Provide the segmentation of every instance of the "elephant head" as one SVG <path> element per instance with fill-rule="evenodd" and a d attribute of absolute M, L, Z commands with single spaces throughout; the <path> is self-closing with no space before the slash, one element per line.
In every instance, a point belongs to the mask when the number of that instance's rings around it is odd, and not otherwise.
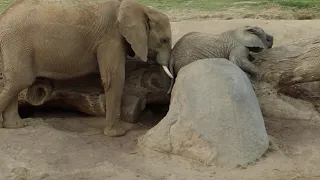
<path fill-rule="evenodd" d="M 171 25 L 168 16 L 158 11 L 154 10 L 149 7 L 140 4 L 132 0 L 122 0 L 119 8 L 117 13 L 117 17 L 119 25 L 120 32 L 125 39 L 130 44 L 133 51 L 141 60 L 146 62 L 148 58 L 148 53 L 152 52 L 156 54 L 156 62 L 162 66 L 167 75 L 171 78 L 174 78 L 168 69 L 168 64 L 170 59 L 172 40 Z"/>
<path fill-rule="evenodd" d="M 254 26 L 244 26 L 233 30 L 232 34 L 235 39 L 250 50 L 250 51 L 255 52 L 260 52 L 266 49 L 271 48 L 272 48 L 273 44 L 273 36 L 266 33 L 262 28 Z"/>

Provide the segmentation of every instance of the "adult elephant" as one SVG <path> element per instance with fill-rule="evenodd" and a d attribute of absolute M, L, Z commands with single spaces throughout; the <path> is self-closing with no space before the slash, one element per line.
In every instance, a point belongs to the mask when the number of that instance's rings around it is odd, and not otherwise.
<path fill-rule="evenodd" d="M 171 51 L 171 27 L 168 17 L 164 14 L 131 0 L 108 0 L 101 2 L 75 1 L 66 2 L 30 0 L 18 0 L 1 15 L 0 22 L 0 49 L 3 67 L 4 86 L 0 94 L 0 112 L 3 118 L 2 127 L 7 128 L 20 128 L 27 125 L 20 117 L 18 113 L 18 95 L 20 91 L 31 86 L 37 77 L 56 79 L 70 79 L 88 74 L 99 69 L 105 93 L 106 105 L 106 126 L 103 133 L 108 136 L 120 136 L 125 134 L 129 129 L 126 123 L 119 121 L 121 99 L 125 77 L 125 56 L 128 51 L 127 47 L 132 48 L 133 52 L 143 61 L 147 61 L 148 52 L 156 53 L 156 60 L 160 65 L 167 67 Z"/>

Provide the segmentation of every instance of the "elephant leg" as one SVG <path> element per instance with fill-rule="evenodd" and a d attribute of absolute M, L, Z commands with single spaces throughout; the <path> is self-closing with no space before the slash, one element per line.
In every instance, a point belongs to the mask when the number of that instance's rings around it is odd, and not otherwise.
<path fill-rule="evenodd" d="M 120 121 L 121 105 L 121 101 L 123 90 L 125 78 L 125 53 L 120 52 L 116 52 L 117 50 L 112 51 L 108 51 L 108 49 L 102 48 L 98 50 L 98 60 L 100 72 L 105 93 L 105 99 L 106 105 L 105 103 L 106 113 L 106 126 L 104 130 L 104 135 L 113 137 L 118 136 L 123 136 L 132 128 L 132 124 Z M 121 46 L 117 49 L 121 51 Z"/>
<path fill-rule="evenodd" d="M 233 49 L 230 53 L 229 60 L 235 64 L 244 71 L 248 73 L 252 76 L 256 76 L 259 74 L 259 70 L 258 69 L 254 64 L 250 62 L 248 58 L 249 56 L 249 51 L 247 48 L 243 47 L 238 47 L 240 48 Z"/>
<path fill-rule="evenodd" d="M 23 121 L 19 115 L 18 110 L 18 96 L 15 96 L 12 100 L 10 104 L 7 107 L 3 113 L 4 122 L 3 123 L 3 127 L 8 128 L 18 128 L 27 126 L 27 122 L 25 118 Z"/>
<path fill-rule="evenodd" d="M 25 121 L 22 120 L 19 115 L 18 110 L 18 95 L 23 88 L 20 86 L 21 88 L 10 86 L 12 87 L 8 87 L 8 86 L 9 85 L 5 86 L 0 95 L 1 102 L 0 103 L 0 112 L 2 113 L 3 119 L 2 126 L 5 128 L 18 128 L 25 127 L 26 125 Z"/>
<path fill-rule="evenodd" d="M 2 122 L 0 124 L 1 127 L 3 127 L 4 118 L 3 117 L 3 113 L 7 107 L 11 102 L 13 98 L 10 94 L 11 94 L 11 91 L 9 87 L 8 86 L 4 86 L 0 94 L 0 113 Z"/>
<path fill-rule="evenodd" d="M 247 72 L 251 75 L 255 77 L 259 74 L 259 71 L 256 66 L 247 59 L 242 59 L 241 62 L 240 68 Z"/>
<path fill-rule="evenodd" d="M 20 128 L 26 126 L 26 123 L 20 117 L 18 113 L 18 96 L 20 92 L 24 89 L 28 87 L 33 83 L 35 79 L 35 75 L 32 71 L 31 63 L 32 59 L 28 59 L 29 55 L 24 53 L 18 52 L 10 52 L 6 50 L 8 49 L 3 49 L 2 55 L 3 63 L 3 68 L 4 86 L 0 94 L 0 114 L 2 114 L 3 119 L 2 126 L 5 128 Z M 19 57 L 23 57 L 22 59 Z"/>
<path fill-rule="evenodd" d="M 126 134 L 132 127 L 132 124 L 120 120 L 121 114 L 121 108 L 120 110 L 121 104 L 121 100 L 122 88 L 120 87 L 119 80 L 120 78 L 115 77 L 113 81 L 115 83 L 111 83 L 111 87 L 106 91 L 105 90 L 106 110 L 106 126 L 104 130 L 104 134 L 108 136 L 114 137 L 115 136 L 122 136 Z"/>

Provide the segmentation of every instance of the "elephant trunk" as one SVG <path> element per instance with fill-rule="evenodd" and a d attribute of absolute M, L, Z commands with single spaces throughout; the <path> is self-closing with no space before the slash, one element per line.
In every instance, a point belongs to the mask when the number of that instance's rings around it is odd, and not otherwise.
<path fill-rule="evenodd" d="M 162 67 L 165 73 L 172 79 L 173 77 L 172 72 L 170 72 L 169 68 L 168 70 L 169 60 L 170 62 L 171 48 L 170 50 L 160 51 L 157 53 L 156 59 L 157 63 L 158 63 L 163 66 Z"/>

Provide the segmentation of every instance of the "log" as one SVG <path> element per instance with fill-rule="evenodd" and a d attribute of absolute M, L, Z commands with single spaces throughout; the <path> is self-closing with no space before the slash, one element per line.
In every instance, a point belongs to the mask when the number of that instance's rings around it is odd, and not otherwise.
<path fill-rule="evenodd" d="M 320 65 L 320 36 L 315 37 L 305 38 L 289 44 L 277 47 L 274 47 L 263 52 L 252 55 L 254 59 L 252 62 L 259 67 L 261 73 L 258 78 L 253 80 L 255 90 L 259 100 L 264 117 L 285 119 L 306 120 L 319 120 L 319 117 L 320 73 L 319 69 Z"/>
<path fill-rule="evenodd" d="M 103 88 L 101 82 L 99 73 L 93 73 L 88 75 L 68 80 L 54 80 L 42 78 L 37 78 L 34 84 L 30 87 L 22 91 L 19 95 L 19 107 L 37 106 L 46 107 L 58 107 L 64 109 L 74 110 L 80 112 L 93 116 L 105 116 L 105 100 Z M 126 77 L 122 101 L 121 112 L 121 120 L 129 122 L 136 122 L 141 111 L 145 108 L 146 104 L 151 104 L 155 103 L 160 104 L 169 104 L 169 97 L 163 89 L 160 83 L 160 66 L 153 61 L 148 61 L 147 63 L 134 59 L 126 60 Z M 0 78 L 1 87 L 3 87 L 3 79 Z"/>

